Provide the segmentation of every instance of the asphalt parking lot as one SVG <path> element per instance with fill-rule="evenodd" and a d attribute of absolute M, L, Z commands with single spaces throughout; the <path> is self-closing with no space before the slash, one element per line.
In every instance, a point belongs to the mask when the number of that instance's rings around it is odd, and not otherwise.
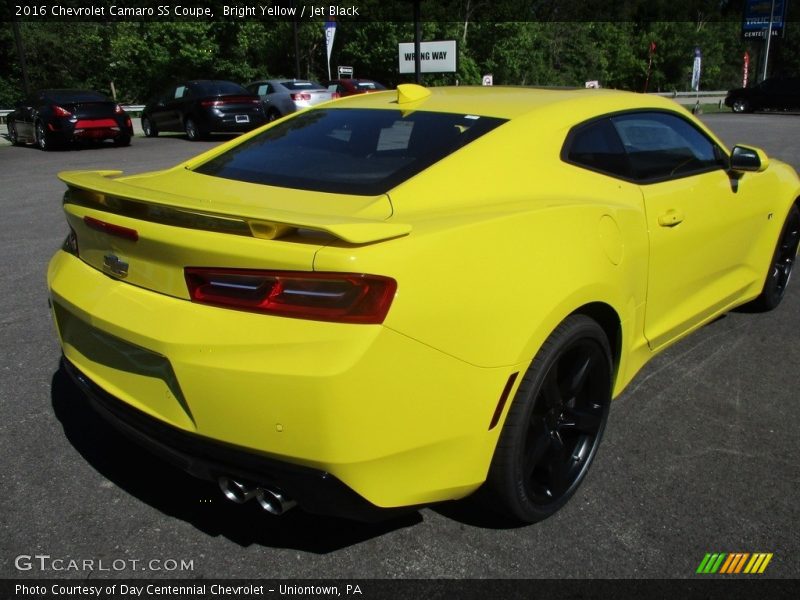
<path fill-rule="evenodd" d="M 224 500 L 216 486 L 196 480 L 168 467 L 109 430 L 58 371 L 59 351 L 46 303 L 45 271 L 48 260 L 62 242 L 66 230 L 60 203 L 64 187 L 55 175 L 60 170 L 103 168 L 135 172 L 167 167 L 224 140 L 191 143 L 178 135 L 151 139 L 136 137 L 129 148 L 107 147 L 44 153 L 32 148 L 0 147 L 0 239 L 1 323 L 0 451 L 3 466 L 0 476 L 0 577 L 387 578 L 691 578 L 706 552 L 774 552 L 765 577 L 800 578 L 800 436 L 798 432 L 800 345 L 800 281 L 794 281 L 781 308 L 770 314 L 730 313 L 654 359 L 613 405 L 603 444 L 587 480 L 572 501 L 548 521 L 525 527 L 509 527 L 469 500 L 432 507 L 396 521 L 370 525 L 312 516 L 295 510 L 278 519 L 266 515 L 252 503 L 240 507 Z M 800 169 L 800 115 L 718 115 L 703 118 L 727 143 L 750 142 Z M 94 570 L 53 571 L 50 561 L 21 571 L 18 556 L 40 554 L 56 559 L 93 560 Z M 98 571 L 98 563 L 124 567 Z"/>

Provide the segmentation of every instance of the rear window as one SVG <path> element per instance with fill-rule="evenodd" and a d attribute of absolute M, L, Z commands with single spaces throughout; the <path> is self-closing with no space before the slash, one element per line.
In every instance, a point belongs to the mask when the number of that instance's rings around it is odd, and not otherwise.
<path fill-rule="evenodd" d="M 374 82 L 368 82 L 362 81 L 356 83 L 355 87 L 359 90 L 385 90 L 386 88 L 382 85 L 378 83 Z"/>
<path fill-rule="evenodd" d="M 363 109 L 322 109 L 305 112 L 273 127 L 199 166 L 196 171 L 203 174 L 247 182 L 317 191 L 378 196 L 505 122 L 501 119 L 471 115 L 414 111 Z"/>
<path fill-rule="evenodd" d="M 92 91 L 72 90 L 48 90 L 44 92 L 46 97 L 57 103 L 97 102 L 110 102 L 111 100 L 106 96 L 100 93 Z"/>
<path fill-rule="evenodd" d="M 212 82 L 197 83 L 192 86 L 193 90 L 200 94 L 211 96 L 230 94 L 249 94 L 245 88 L 233 82 L 219 81 L 210 81 Z"/>
<path fill-rule="evenodd" d="M 280 83 L 285 87 L 290 90 L 304 90 L 321 89 L 325 89 L 323 86 L 317 83 L 308 81 L 284 81 Z"/>

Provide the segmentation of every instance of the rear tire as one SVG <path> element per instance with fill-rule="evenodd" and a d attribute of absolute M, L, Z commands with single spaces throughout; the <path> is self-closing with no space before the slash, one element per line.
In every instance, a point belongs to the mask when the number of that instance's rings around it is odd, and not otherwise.
<path fill-rule="evenodd" d="M 800 210 L 796 204 L 790 210 L 785 222 L 776 246 L 764 286 L 760 295 L 747 306 L 758 312 L 766 312 L 775 309 L 782 301 L 796 260 L 800 238 Z"/>
<path fill-rule="evenodd" d="M 113 141 L 114 145 L 120 147 L 129 146 L 131 142 L 131 137 L 127 135 L 123 135 L 116 137 Z"/>
<path fill-rule="evenodd" d="M 498 502 L 500 509 L 515 520 L 531 523 L 547 518 L 561 508 L 575 492 L 585 477 L 599 445 L 608 415 L 613 383 L 611 353 L 607 337 L 596 321 L 584 315 L 572 315 L 563 321 L 543 344 L 524 376 L 509 410 L 491 465 L 486 485 L 487 491 Z"/>
<path fill-rule="evenodd" d="M 184 125 L 187 138 L 191 141 L 198 141 L 203 139 L 206 137 L 206 133 L 202 131 L 192 118 L 187 118 Z"/>
<path fill-rule="evenodd" d="M 55 145 L 43 122 L 37 121 L 35 125 L 35 142 L 38 148 L 45 152 L 53 149 Z"/>
<path fill-rule="evenodd" d="M 272 122 L 280 118 L 281 116 L 279 112 L 275 109 L 270 109 L 267 113 L 267 120 L 268 122 Z"/>
<path fill-rule="evenodd" d="M 157 137 L 159 133 L 156 127 L 148 117 L 143 116 L 141 119 L 141 123 L 143 131 L 146 137 Z"/>

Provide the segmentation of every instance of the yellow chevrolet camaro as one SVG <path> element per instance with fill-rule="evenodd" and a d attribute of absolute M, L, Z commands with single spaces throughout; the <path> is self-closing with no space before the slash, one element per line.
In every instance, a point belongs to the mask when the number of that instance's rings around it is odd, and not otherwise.
<path fill-rule="evenodd" d="M 614 91 L 499 88 L 436 88 L 402 84 L 397 90 L 342 99 L 287 117 L 167 170 L 136 175 L 112 171 L 61 172 L 69 237 L 50 263 L 48 277 L 52 310 L 63 352 L 63 366 L 104 416 L 141 443 L 199 477 L 216 480 L 231 501 L 255 500 L 273 514 L 297 504 L 311 512 L 369 519 L 404 508 L 465 497 L 481 488 L 514 519 L 533 523 L 557 511 L 580 485 L 597 451 L 611 402 L 654 354 L 721 314 L 747 302 L 764 311 L 779 305 L 798 249 L 800 183 L 794 169 L 747 145 L 728 149 L 705 126 L 668 99 Z"/>

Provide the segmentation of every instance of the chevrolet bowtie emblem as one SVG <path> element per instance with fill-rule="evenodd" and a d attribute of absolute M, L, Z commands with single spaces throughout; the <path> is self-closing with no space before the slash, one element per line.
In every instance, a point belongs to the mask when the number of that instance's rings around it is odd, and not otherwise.
<path fill-rule="evenodd" d="M 104 269 L 118 277 L 123 278 L 128 275 L 129 264 L 113 254 L 105 254 L 103 264 Z"/>

